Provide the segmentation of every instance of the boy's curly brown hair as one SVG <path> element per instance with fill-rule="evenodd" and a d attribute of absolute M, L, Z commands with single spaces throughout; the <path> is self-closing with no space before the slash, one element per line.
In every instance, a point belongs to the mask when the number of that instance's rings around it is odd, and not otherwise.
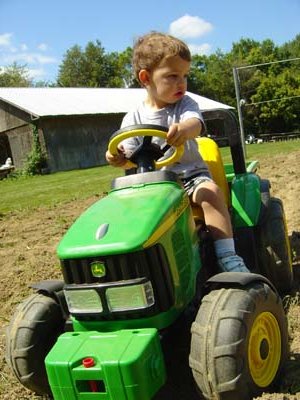
<path fill-rule="evenodd" d="M 135 76 L 139 82 L 139 73 L 142 68 L 150 71 L 165 58 L 179 55 L 183 59 L 190 62 L 191 60 L 191 54 L 187 45 L 180 40 L 170 35 L 157 32 L 152 32 L 138 38 L 133 47 L 133 58 L 132 62 Z"/>

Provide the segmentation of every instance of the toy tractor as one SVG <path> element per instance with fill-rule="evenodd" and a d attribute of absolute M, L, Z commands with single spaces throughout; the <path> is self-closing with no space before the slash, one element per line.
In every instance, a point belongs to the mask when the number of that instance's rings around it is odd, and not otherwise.
<path fill-rule="evenodd" d="M 288 354 L 287 325 L 280 294 L 289 290 L 292 284 L 292 267 L 290 250 L 282 202 L 271 196 L 269 180 L 262 179 L 256 174 L 258 162 L 246 163 L 236 120 L 231 111 L 221 110 L 230 128 L 229 138 L 233 163 L 224 167 L 217 144 L 209 138 L 199 138 L 199 148 L 214 178 L 223 190 L 231 213 L 237 250 L 252 273 L 231 273 L 218 271 L 211 240 L 202 217 L 194 214 L 188 198 L 176 175 L 166 169 L 156 169 L 174 162 L 181 154 L 182 148 L 177 148 L 169 158 L 161 158 L 165 150 L 152 143 L 152 136 L 166 137 L 166 129 L 156 126 L 134 126 L 117 131 L 112 137 L 109 146 L 112 153 L 116 153 L 118 144 L 128 137 L 141 135 L 145 137 L 142 144 L 131 157 L 136 173 L 116 178 L 108 195 L 94 204 L 79 217 L 61 240 L 57 252 L 61 265 L 64 281 L 43 281 L 33 286 L 36 292 L 19 305 L 7 331 L 7 359 L 15 375 L 24 386 L 39 394 L 48 394 L 56 400 L 81 400 L 104 399 L 108 400 L 193 399 L 249 400 L 272 387 L 276 383 Z"/>

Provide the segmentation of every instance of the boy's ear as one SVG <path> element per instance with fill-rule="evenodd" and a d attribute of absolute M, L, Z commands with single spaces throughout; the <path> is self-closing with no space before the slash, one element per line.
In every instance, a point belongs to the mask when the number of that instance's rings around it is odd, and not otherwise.
<path fill-rule="evenodd" d="M 150 76 L 149 72 L 145 69 L 141 69 L 139 72 L 138 76 L 141 84 L 145 86 L 148 84 L 149 84 L 150 80 Z"/>

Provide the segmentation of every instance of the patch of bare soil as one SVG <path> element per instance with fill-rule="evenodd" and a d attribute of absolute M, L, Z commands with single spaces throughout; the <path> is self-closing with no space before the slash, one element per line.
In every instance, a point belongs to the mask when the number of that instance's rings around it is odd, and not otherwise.
<path fill-rule="evenodd" d="M 0 324 L 0 399 L 11 400 L 42 399 L 23 388 L 12 374 L 5 362 L 5 329 L 15 309 L 16 305 L 32 292 L 29 285 L 40 280 L 49 279 L 61 279 L 58 261 L 56 257 L 55 249 L 60 239 L 72 222 L 85 209 L 98 198 L 94 197 L 81 201 L 75 201 L 48 209 L 40 209 L 28 212 L 14 213 L 0 217 L 0 256 L 1 264 L 0 273 L 1 301 Z M 289 322 L 290 348 L 290 356 L 285 368 L 280 386 L 275 393 L 264 394 L 255 400 L 300 400 L 300 265 L 300 258 L 299 237 L 297 233 L 300 229 L 300 152 L 294 152 L 287 155 L 267 158 L 262 161 L 259 173 L 262 177 L 271 180 L 273 195 L 283 200 L 290 237 L 295 232 L 293 236 L 294 248 L 293 254 L 295 262 L 295 287 L 292 295 L 287 296 L 284 300 Z"/>

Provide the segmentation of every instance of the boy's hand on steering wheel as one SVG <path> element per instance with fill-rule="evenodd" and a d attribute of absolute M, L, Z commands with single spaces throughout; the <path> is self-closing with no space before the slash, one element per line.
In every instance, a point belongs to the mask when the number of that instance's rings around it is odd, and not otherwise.
<path fill-rule="evenodd" d="M 196 138 L 201 132 L 202 128 L 202 124 L 200 120 L 196 118 L 190 118 L 186 120 L 179 123 L 175 123 L 170 126 L 167 135 L 167 144 L 177 147 L 184 144 L 187 140 Z"/>
<path fill-rule="evenodd" d="M 106 151 L 106 159 L 109 164 L 115 167 L 121 167 L 125 165 L 127 161 L 125 158 L 124 151 L 124 149 L 122 145 L 119 145 L 118 148 L 118 154 L 115 155 L 111 154 L 109 150 Z"/>
<path fill-rule="evenodd" d="M 167 134 L 167 142 L 169 145 L 177 147 L 184 144 L 187 139 L 185 134 L 185 130 L 180 129 L 180 124 L 178 123 L 173 123 L 169 128 L 169 130 Z"/>

